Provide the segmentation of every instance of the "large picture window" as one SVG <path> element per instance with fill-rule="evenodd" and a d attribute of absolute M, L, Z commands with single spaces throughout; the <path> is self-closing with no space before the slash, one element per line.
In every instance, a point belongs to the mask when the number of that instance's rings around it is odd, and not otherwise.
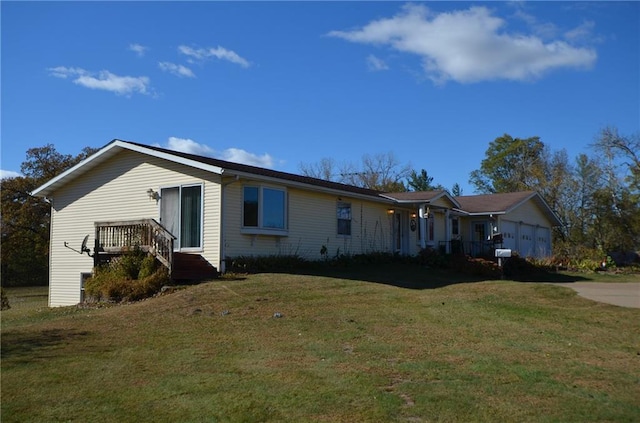
<path fill-rule="evenodd" d="M 258 186 L 245 186 L 243 189 L 243 229 L 250 229 L 272 231 L 286 231 L 287 227 L 287 194 L 285 190 L 274 188 Z"/>
<path fill-rule="evenodd" d="M 351 223 L 352 217 L 351 208 L 351 204 L 345 203 L 337 203 L 337 235 L 351 235 Z"/>

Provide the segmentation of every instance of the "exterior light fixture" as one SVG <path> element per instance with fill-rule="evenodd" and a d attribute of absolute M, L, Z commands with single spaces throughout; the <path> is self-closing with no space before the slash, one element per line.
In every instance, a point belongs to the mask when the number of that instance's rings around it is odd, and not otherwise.
<path fill-rule="evenodd" d="M 393 209 L 388 209 L 387 212 L 390 216 L 391 215 L 395 213 L 395 210 Z"/>
<path fill-rule="evenodd" d="M 151 188 L 150 188 L 146 191 L 149 198 L 150 199 L 154 200 L 157 202 L 158 202 L 160 198 L 160 194 L 156 191 L 155 191 Z"/>

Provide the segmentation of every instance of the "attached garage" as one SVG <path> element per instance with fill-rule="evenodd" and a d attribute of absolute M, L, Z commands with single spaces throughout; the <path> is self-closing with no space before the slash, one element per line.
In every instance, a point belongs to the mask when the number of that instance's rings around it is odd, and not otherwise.
<path fill-rule="evenodd" d="M 552 253 L 551 228 L 562 225 L 560 221 L 541 196 L 535 191 L 492 194 L 454 197 L 460 206 L 459 212 L 469 224 L 470 233 L 461 235 L 473 241 L 474 236 L 472 223 L 480 223 L 485 222 L 496 228 L 502 235 L 502 247 L 513 250 L 523 257 L 549 257 Z"/>

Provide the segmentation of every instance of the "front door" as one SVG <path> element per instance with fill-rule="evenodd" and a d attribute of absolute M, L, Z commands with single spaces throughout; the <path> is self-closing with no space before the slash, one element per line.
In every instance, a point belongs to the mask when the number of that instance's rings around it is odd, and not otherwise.
<path fill-rule="evenodd" d="M 473 221 L 472 224 L 472 235 L 471 256 L 477 256 L 481 255 L 485 253 L 485 249 L 488 244 L 488 222 L 484 221 Z"/>
<path fill-rule="evenodd" d="M 403 211 L 396 211 L 393 216 L 394 226 L 394 252 L 405 255 L 405 254 L 409 254 L 409 217 L 407 212 Z"/>

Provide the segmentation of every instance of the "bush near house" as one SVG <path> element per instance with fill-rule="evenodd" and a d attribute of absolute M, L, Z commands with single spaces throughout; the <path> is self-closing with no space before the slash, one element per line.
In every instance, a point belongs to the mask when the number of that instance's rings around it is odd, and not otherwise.
<path fill-rule="evenodd" d="M 103 301 L 118 302 L 135 301 L 152 296 L 158 292 L 162 286 L 171 282 L 167 269 L 159 264 L 153 256 L 136 248 L 123 255 L 114 259 L 110 262 L 95 269 L 94 275 L 85 284 L 85 292 L 89 301 Z"/>
<path fill-rule="evenodd" d="M 0 292 L 1 302 L 0 310 L 4 310 L 12 308 L 11 307 L 9 303 L 7 295 L 6 296 L 4 288 L 0 288 Z"/>

